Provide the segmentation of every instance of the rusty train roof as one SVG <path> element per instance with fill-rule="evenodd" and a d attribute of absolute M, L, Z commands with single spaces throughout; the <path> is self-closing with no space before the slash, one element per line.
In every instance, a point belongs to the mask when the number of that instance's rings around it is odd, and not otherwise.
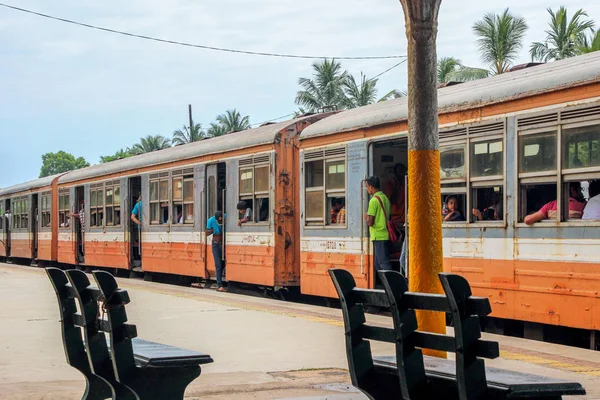
<path fill-rule="evenodd" d="M 439 113 L 445 113 L 466 110 L 479 107 L 592 83 L 600 82 L 600 51 L 584 55 L 499 75 L 479 80 L 464 83 L 439 89 L 438 94 Z M 400 98 L 341 112 L 317 122 L 306 128 L 301 134 L 300 140 L 366 128 L 403 121 L 408 118 L 407 98 Z"/>
<path fill-rule="evenodd" d="M 67 173 L 59 179 L 59 183 L 67 183 L 111 174 L 124 172 L 141 168 L 184 160 L 206 155 L 215 154 L 267 144 L 275 143 L 277 134 L 284 129 L 308 117 L 304 117 L 273 124 L 264 125 L 259 127 L 187 144 L 117 160 L 111 162 L 94 165 Z"/>
<path fill-rule="evenodd" d="M 23 183 L 0 189 L 0 197 L 6 197 L 15 194 L 48 186 L 50 186 L 55 178 L 59 177 L 62 174 L 59 174 L 50 176 L 33 180 Z"/>

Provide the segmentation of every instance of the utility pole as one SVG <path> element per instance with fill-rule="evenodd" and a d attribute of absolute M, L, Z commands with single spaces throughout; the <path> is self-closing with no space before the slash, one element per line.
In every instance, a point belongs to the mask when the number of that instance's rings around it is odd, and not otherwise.
<path fill-rule="evenodd" d="M 194 128 L 192 116 L 192 107 L 190 103 L 188 106 L 189 116 L 190 134 L 190 139 L 192 139 L 193 133 L 193 128 Z"/>
<path fill-rule="evenodd" d="M 409 277 L 409 290 L 417 292 L 442 293 L 438 273 L 443 271 L 443 260 L 440 203 L 440 164 L 438 118 L 436 42 L 438 22 L 438 16 L 441 0 L 400 0 L 404 11 L 408 49 L 408 190 L 410 238 L 409 245 L 410 262 Z M 445 333 L 445 317 L 443 313 L 426 312 L 420 311 L 417 315 L 419 329 L 430 332 Z M 445 353 L 428 351 L 427 354 L 445 356 Z"/>

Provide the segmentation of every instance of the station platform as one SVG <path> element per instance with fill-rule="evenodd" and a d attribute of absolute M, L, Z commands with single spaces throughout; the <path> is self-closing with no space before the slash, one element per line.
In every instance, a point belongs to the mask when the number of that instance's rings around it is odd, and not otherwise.
<path fill-rule="evenodd" d="M 209 353 L 215 362 L 204 367 L 202 375 L 187 388 L 186 399 L 332 399 L 367 399 L 349 384 L 342 328 L 341 310 L 189 287 L 176 286 L 131 279 L 119 279 L 119 285 L 129 291 L 131 303 L 128 307 L 129 322 L 136 324 L 140 338 Z M 0 263 L 0 399 L 26 400 L 81 399 L 84 383 L 80 374 L 66 364 L 60 336 L 56 298 L 43 269 Z M 487 338 L 500 342 L 501 358 L 486 361 L 486 365 L 580 382 L 586 388 L 587 396 L 574 396 L 569 399 L 600 399 L 600 352 L 516 338 L 485 334 Z M 393 345 L 375 343 L 372 347 L 376 355 L 393 355 Z M 368 318 L 379 324 L 388 324 L 389 318 L 373 315 Z"/>

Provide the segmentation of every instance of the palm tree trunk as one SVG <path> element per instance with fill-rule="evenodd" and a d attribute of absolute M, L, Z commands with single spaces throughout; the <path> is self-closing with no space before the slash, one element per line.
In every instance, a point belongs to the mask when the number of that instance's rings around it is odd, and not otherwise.
<path fill-rule="evenodd" d="M 408 174 L 409 187 L 408 192 L 410 241 L 409 246 L 410 267 L 409 272 L 409 291 L 433 293 L 443 293 L 438 275 L 443 270 L 442 235 L 441 227 L 442 223 L 440 208 L 440 163 L 438 121 L 436 43 L 438 16 L 441 0 L 400 0 L 404 11 L 408 44 Z M 443 313 L 417 312 L 418 329 L 431 332 L 445 333 L 445 317 Z M 445 352 L 427 352 L 444 358 Z"/>

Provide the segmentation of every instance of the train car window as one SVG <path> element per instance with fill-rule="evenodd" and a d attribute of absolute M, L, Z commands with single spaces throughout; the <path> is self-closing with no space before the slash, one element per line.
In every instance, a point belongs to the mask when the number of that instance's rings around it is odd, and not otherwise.
<path fill-rule="evenodd" d="M 41 195 L 41 226 L 46 228 L 51 226 L 51 196 L 50 192 L 46 192 Z"/>
<path fill-rule="evenodd" d="M 106 225 L 111 227 L 114 223 L 114 210 L 113 206 L 114 190 L 112 187 L 107 186 L 105 191 L 106 221 Z"/>
<path fill-rule="evenodd" d="M 172 210 L 173 220 L 173 224 L 194 224 L 194 211 L 193 207 L 194 203 L 194 189 L 193 174 L 189 174 L 187 175 L 172 177 L 173 197 Z"/>
<path fill-rule="evenodd" d="M 90 189 L 90 227 L 102 227 L 104 224 L 104 191 L 103 184 L 99 184 L 95 187 Z M 106 203 L 112 206 L 113 191 L 111 187 L 107 192 L 107 196 L 110 197 L 110 204 L 108 198 Z M 112 212 L 110 217 L 110 223 L 112 223 Z"/>
<path fill-rule="evenodd" d="M 333 149 L 322 152 L 316 152 L 313 158 L 319 158 L 304 162 L 305 176 L 305 217 L 307 225 L 346 225 L 346 161 L 343 157 L 345 153 L 345 149 Z"/>
<path fill-rule="evenodd" d="M 466 173 L 465 166 L 465 144 L 457 145 L 444 147 L 440 149 L 440 175 L 442 180 L 449 179 L 454 179 L 465 178 Z"/>
<path fill-rule="evenodd" d="M 446 193 L 442 194 L 441 198 L 442 210 L 442 218 L 443 222 L 448 223 L 466 222 L 465 214 L 466 194 L 461 192 L 457 192 L 455 193 Z M 439 212 L 438 210 L 432 210 L 432 212 Z"/>
<path fill-rule="evenodd" d="M 70 197 L 68 193 L 59 193 L 59 228 L 68 228 L 70 225 L 70 211 L 69 213 L 70 205 Z"/>
<path fill-rule="evenodd" d="M 477 187 L 472 190 L 472 204 L 471 217 L 473 222 L 490 221 L 502 221 L 504 218 L 504 195 L 502 186 L 493 186 L 491 187 Z"/>
<path fill-rule="evenodd" d="M 563 169 L 574 169 L 596 167 L 600 166 L 600 125 L 592 125 L 583 127 L 563 129 L 562 133 L 563 139 L 563 144 L 562 165 Z"/>
<path fill-rule="evenodd" d="M 269 205 L 270 189 L 270 166 L 264 163 L 268 158 L 268 156 L 257 156 L 241 161 L 243 164 L 239 171 L 239 200 L 245 202 L 247 207 L 252 210 L 252 223 L 269 222 L 270 210 Z M 238 213 L 238 220 L 245 216 Z M 259 165 L 251 165 L 256 162 Z"/>
<path fill-rule="evenodd" d="M 149 201 L 150 207 L 150 224 L 153 225 L 166 224 L 168 221 L 169 199 L 169 181 L 165 179 L 157 179 L 149 181 L 150 197 Z"/>
<path fill-rule="evenodd" d="M 488 141 L 471 143 L 470 162 L 470 169 L 471 177 L 480 177 L 497 176 L 503 174 L 503 140 L 500 139 Z"/>
<path fill-rule="evenodd" d="M 556 147 L 556 132 L 545 133 L 529 135 L 519 137 L 519 172 L 524 173 L 555 171 L 556 167 L 557 152 Z"/>
<path fill-rule="evenodd" d="M 0 230 L 2 230 L 4 226 L 4 218 L 5 220 L 4 214 L 5 214 L 3 205 L 4 199 L 0 199 Z"/>
<path fill-rule="evenodd" d="M 105 184 L 105 204 L 106 226 L 120 226 L 120 184 L 118 180 L 114 182 L 109 182 Z M 102 208 L 100 204 L 97 204 L 98 209 Z"/>
<path fill-rule="evenodd" d="M 116 184 L 118 185 L 114 186 L 113 202 L 114 218 L 113 217 L 114 226 L 120 226 L 121 220 L 121 201 L 120 184 Z"/>
<path fill-rule="evenodd" d="M 526 183 L 527 184 L 521 184 L 520 193 L 520 198 L 521 200 L 519 214 L 519 221 L 523 221 L 526 216 L 541 210 L 545 205 L 557 199 L 557 187 L 556 183 L 534 183 L 530 184 Z M 556 220 L 556 212 L 549 212 L 548 215 L 549 216 L 548 220 Z"/>

